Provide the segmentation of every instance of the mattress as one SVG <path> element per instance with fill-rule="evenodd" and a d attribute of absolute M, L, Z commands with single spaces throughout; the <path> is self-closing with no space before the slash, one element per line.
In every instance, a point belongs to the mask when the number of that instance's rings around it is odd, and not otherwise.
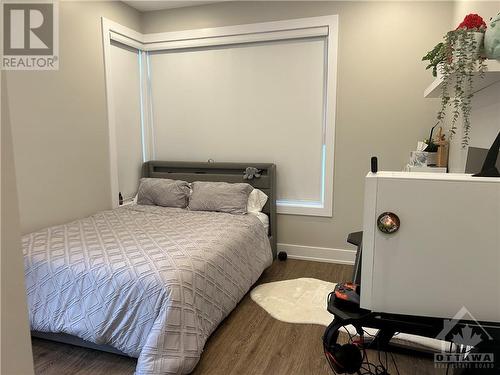
<path fill-rule="evenodd" d="M 234 215 L 214 212 L 192 211 L 154 206 L 131 205 L 99 213 L 84 219 L 32 233 L 23 237 L 23 247 L 30 322 L 33 331 L 69 334 L 100 345 L 109 345 L 138 359 L 136 374 L 182 374 L 191 372 L 197 364 L 206 341 L 217 326 L 233 309 L 266 268 L 272 263 L 272 253 L 264 227 L 255 215 Z"/>
<path fill-rule="evenodd" d="M 253 215 L 261 222 L 264 227 L 266 233 L 269 234 L 269 216 L 266 214 L 262 212 L 256 212 L 254 213 L 249 213 L 249 215 Z"/>

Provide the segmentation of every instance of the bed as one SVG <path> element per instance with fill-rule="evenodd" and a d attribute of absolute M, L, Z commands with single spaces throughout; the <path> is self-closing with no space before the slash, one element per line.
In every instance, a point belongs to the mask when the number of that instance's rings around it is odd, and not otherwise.
<path fill-rule="evenodd" d="M 272 261 L 276 254 L 275 166 L 271 164 L 251 163 L 201 163 L 150 161 L 143 164 L 142 177 L 167 178 L 191 182 L 198 181 L 247 182 L 265 192 L 269 198 L 263 212 L 269 216 L 269 234 L 255 215 L 240 215 L 154 206 L 129 205 L 98 213 L 87 218 L 35 232 L 23 237 L 23 249 L 25 257 L 25 272 L 29 312 L 33 336 L 99 349 L 138 358 L 136 374 L 182 374 L 191 372 L 197 364 L 206 341 L 219 324 L 234 308 Z M 244 169 L 250 165 L 263 171 L 261 177 L 253 180 L 243 180 Z"/>

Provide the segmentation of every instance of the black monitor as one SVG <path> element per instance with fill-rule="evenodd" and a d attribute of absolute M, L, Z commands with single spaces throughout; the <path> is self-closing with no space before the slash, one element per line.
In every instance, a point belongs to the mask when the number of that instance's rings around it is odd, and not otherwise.
<path fill-rule="evenodd" d="M 480 176 L 493 176 L 497 177 L 500 169 L 500 155 L 499 151 L 500 145 L 500 131 L 490 149 L 473 147 L 469 147 L 468 150 L 465 173 L 476 174 Z M 493 162 L 496 157 L 496 163 Z M 490 159 L 487 162 L 486 159 Z"/>

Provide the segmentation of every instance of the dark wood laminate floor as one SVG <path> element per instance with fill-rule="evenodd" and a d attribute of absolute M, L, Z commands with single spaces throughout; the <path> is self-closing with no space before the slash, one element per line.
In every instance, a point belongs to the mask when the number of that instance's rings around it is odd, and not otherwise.
<path fill-rule="evenodd" d="M 283 375 L 331 374 L 322 352 L 321 336 L 324 330 L 324 326 L 301 324 L 291 324 L 278 321 L 273 318 L 251 300 L 248 293 L 237 307 L 213 334 L 208 341 L 200 361 L 193 374 L 200 375 L 220 374 Z M 87 374 L 100 375 L 133 374 L 136 363 L 135 359 L 39 339 L 32 339 L 36 374 L 43 375 Z M 264 272 L 258 283 L 290 279 L 301 277 L 312 277 L 333 282 L 351 279 L 352 268 L 348 266 L 324 263 L 289 260 L 285 262 L 277 261 Z M 395 355 L 400 374 L 405 375 L 441 374 L 445 371 L 436 370 L 431 360 L 401 355 Z M 372 361 L 376 362 L 377 354 L 370 351 L 369 356 Z M 389 370 L 390 374 L 395 375 L 395 370 L 392 365 Z"/>

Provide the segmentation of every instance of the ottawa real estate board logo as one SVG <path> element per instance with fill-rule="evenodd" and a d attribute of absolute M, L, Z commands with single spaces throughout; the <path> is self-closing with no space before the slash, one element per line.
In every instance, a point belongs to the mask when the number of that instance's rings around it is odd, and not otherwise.
<path fill-rule="evenodd" d="M 493 339 L 486 328 L 482 326 L 466 308 L 462 307 L 456 315 L 451 320 L 444 320 L 443 329 L 436 338 L 441 340 L 441 352 L 434 354 L 435 367 L 439 368 L 466 369 L 470 370 L 467 374 L 475 374 L 481 370 L 495 369 L 495 354 L 491 351 Z M 450 343 L 449 348 L 447 348 L 449 341 Z"/>
<path fill-rule="evenodd" d="M 2 2 L 2 11 L 3 31 L 1 68 L 7 70 L 57 70 L 59 66 L 58 3 L 42 1 L 36 2 Z"/>

